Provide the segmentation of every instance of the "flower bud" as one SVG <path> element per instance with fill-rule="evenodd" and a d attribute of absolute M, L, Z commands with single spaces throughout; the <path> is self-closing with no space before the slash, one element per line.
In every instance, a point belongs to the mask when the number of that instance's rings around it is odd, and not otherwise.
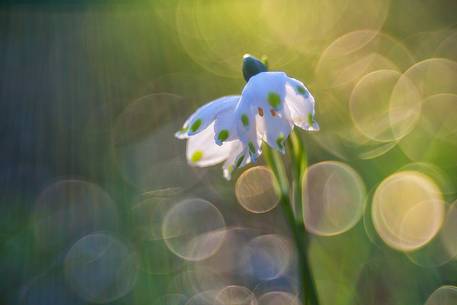
<path fill-rule="evenodd" d="M 244 79 L 245 77 L 246 82 L 253 76 L 257 74 L 262 72 L 266 72 L 268 69 L 266 64 L 260 60 L 253 56 L 249 54 L 245 54 L 243 57 L 243 68 L 242 68 Z"/>

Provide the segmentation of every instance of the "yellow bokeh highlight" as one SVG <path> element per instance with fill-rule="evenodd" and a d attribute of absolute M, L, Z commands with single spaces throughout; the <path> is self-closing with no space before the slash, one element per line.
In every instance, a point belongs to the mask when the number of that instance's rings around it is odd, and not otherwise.
<path fill-rule="evenodd" d="M 279 202 L 279 198 L 275 191 L 273 174 L 271 170 L 264 166 L 257 166 L 245 171 L 238 179 L 235 188 L 235 194 L 238 201 L 243 208 L 253 213 L 265 213 L 275 208 Z"/>
<path fill-rule="evenodd" d="M 304 177 L 303 184 L 303 211 L 304 223 L 307 230 L 316 235 L 329 236 L 340 234 L 352 228 L 359 220 L 362 217 L 365 206 L 365 188 L 362 180 L 355 170 L 343 163 L 332 161 L 327 161 L 315 164 L 309 167 Z"/>
<path fill-rule="evenodd" d="M 373 224 L 377 232 L 383 241 L 392 248 L 403 251 L 411 251 L 419 248 L 430 242 L 433 237 L 437 234 L 444 220 L 444 206 L 441 192 L 434 182 L 428 177 L 418 172 L 412 171 L 402 171 L 394 174 L 385 179 L 377 188 L 373 196 L 372 209 L 372 214 Z"/>

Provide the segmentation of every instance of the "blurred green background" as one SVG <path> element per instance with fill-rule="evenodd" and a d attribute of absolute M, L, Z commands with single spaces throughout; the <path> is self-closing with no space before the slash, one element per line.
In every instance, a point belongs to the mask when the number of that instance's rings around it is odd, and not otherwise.
<path fill-rule="evenodd" d="M 298 133 L 305 140 L 311 166 L 305 186 L 307 215 L 304 220 L 311 235 L 311 260 L 322 305 L 423 305 L 457 305 L 457 224 L 457 130 L 457 2 L 453 0 L 426 1 L 410 0 L 249 0 L 56 1 L 2 1 L 0 11 L 0 304 L 19 304 L 293 304 L 297 289 L 295 252 L 265 169 L 260 167 L 236 173 L 230 182 L 224 180 L 219 166 L 206 169 L 190 168 L 185 159 L 185 144 L 172 136 L 195 107 L 224 95 L 239 94 L 244 86 L 240 60 L 245 53 L 268 57 L 271 70 L 280 70 L 304 82 L 316 98 L 320 133 Z"/>

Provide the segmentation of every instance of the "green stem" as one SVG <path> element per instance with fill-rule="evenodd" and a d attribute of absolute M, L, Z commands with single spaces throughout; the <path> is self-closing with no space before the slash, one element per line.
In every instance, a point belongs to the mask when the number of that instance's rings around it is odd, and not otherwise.
<path fill-rule="evenodd" d="M 299 137 L 295 132 L 292 132 L 288 140 L 289 149 L 289 153 L 292 165 L 291 168 L 292 179 L 293 195 L 294 203 L 293 201 L 293 206 L 295 214 L 296 222 L 303 225 L 303 221 L 302 198 L 302 182 L 303 176 L 307 166 L 307 157 L 302 140 Z"/>
<path fill-rule="evenodd" d="M 296 228 L 299 239 L 296 243 L 300 243 L 299 249 L 300 247 L 302 250 L 301 257 L 303 258 L 302 262 L 305 266 L 303 268 L 308 271 L 305 276 L 304 280 L 304 284 L 306 287 L 307 295 L 305 304 L 315 305 L 319 304 L 318 296 L 316 286 L 312 274 L 312 270 L 310 265 L 308 253 L 309 253 L 309 235 L 304 226 L 303 210 L 302 185 L 303 179 L 307 166 L 307 154 L 302 140 L 296 132 L 292 132 L 289 138 L 289 142 L 291 154 L 292 168 L 292 173 L 294 180 L 294 195 L 296 215 Z"/>
<path fill-rule="evenodd" d="M 289 186 L 285 169 L 280 155 L 265 145 L 264 152 L 266 162 L 272 170 L 277 182 L 277 189 L 284 214 L 289 225 L 297 248 L 298 256 L 299 281 L 300 289 L 299 294 L 303 305 L 319 305 L 314 279 L 313 279 L 308 256 L 308 235 L 305 229 L 303 222 L 301 200 L 301 183 L 303 174 L 306 167 L 306 156 L 303 145 L 300 139 L 294 132 L 289 139 L 291 151 L 292 168 L 293 186 L 295 206 L 295 214 L 289 195 Z"/>

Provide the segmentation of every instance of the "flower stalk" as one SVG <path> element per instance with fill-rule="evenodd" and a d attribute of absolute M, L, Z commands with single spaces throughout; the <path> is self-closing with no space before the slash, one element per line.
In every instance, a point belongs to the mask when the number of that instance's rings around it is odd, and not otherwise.
<path fill-rule="evenodd" d="M 293 205 L 292 207 L 295 215 L 295 219 L 297 223 L 303 224 L 303 210 L 301 206 L 302 198 L 302 184 L 303 176 L 307 167 L 307 155 L 303 143 L 301 139 L 296 133 L 297 132 L 292 132 L 288 140 L 289 150 L 289 157 L 292 164 L 291 168 L 292 182 L 292 191 Z"/>
<path fill-rule="evenodd" d="M 265 145 L 264 152 L 266 163 L 271 169 L 276 180 L 276 190 L 279 196 L 282 210 L 290 228 L 297 250 L 298 258 L 299 280 L 299 296 L 303 305 L 319 305 L 318 296 L 309 261 L 308 251 L 309 241 L 309 236 L 305 229 L 302 216 L 301 191 L 301 183 L 306 166 L 307 160 L 303 144 L 300 138 L 293 132 L 289 141 L 291 156 L 292 185 L 294 204 L 291 200 L 289 194 L 289 185 L 282 159 L 278 153 Z"/>
<path fill-rule="evenodd" d="M 187 139 L 186 157 L 190 165 L 201 167 L 211 166 L 223 162 L 223 171 L 225 179 L 230 179 L 233 171 L 255 162 L 263 152 L 275 178 L 275 190 L 279 194 L 282 210 L 289 224 L 298 252 L 298 261 L 300 290 L 299 295 L 304 305 L 319 305 L 316 289 L 308 257 L 308 236 L 303 222 L 302 183 L 307 164 L 307 157 L 302 140 L 293 130 L 297 127 L 307 131 L 319 131 L 319 126 L 315 119 L 315 100 L 304 84 L 280 71 L 268 71 L 268 63 L 266 58 L 258 59 L 251 55 L 246 54 L 243 58 L 242 70 L 246 83 L 240 95 L 224 96 L 201 106 L 186 120 L 183 126 L 175 135 L 178 139 Z M 284 155 L 286 145 L 290 147 L 289 152 L 292 165 L 291 170 L 292 180 L 290 184 L 280 152 Z"/>
<path fill-rule="evenodd" d="M 267 145 L 263 145 L 263 150 L 266 162 L 272 171 L 275 178 L 275 185 L 276 191 L 279 197 L 283 213 L 289 225 L 294 239 L 298 254 L 299 284 L 299 297 L 304 305 L 319 305 L 318 297 L 315 283 L 313 277 L 308 255 L 309 241 L 309 237 L 304 225 L 303 218 L 302 193 L 302 183 L 304 174 L 307 167 L 307 154 L 301 139 L 293 130 L 287 140 L 289 147 L 291 166 L 293 202 L 290 197 L 290 186 L 282 159 L 279 153 L 271 148 Z M 266 58 L 261 61 L 250 55 L 246 55 L 243 59 L 243 74 L 247 82 L 254 75 L 268 70 L 267 62 Z"/>
<path fill-rule="evenodd" d="M 319 304 L 317 291 L 315 282 L 312 275 L 312 271 L 309 260 L 309 235 L 305 228 L 303 218 L 303 210 L 302 185 L 307 165 L 307 154 L 302 140 L 296 132 L 292 132 L 289 141 L 291 154 L 293 183 L 295 215 L 295 225 L 299 239 L 297 242 L 298 251 L 302 258 L 302 270 L 306 270 L 306 273 L 303 278 L 303 285 L 306 286 L 306 293 L 304 305 L 317 305 Z"/>

